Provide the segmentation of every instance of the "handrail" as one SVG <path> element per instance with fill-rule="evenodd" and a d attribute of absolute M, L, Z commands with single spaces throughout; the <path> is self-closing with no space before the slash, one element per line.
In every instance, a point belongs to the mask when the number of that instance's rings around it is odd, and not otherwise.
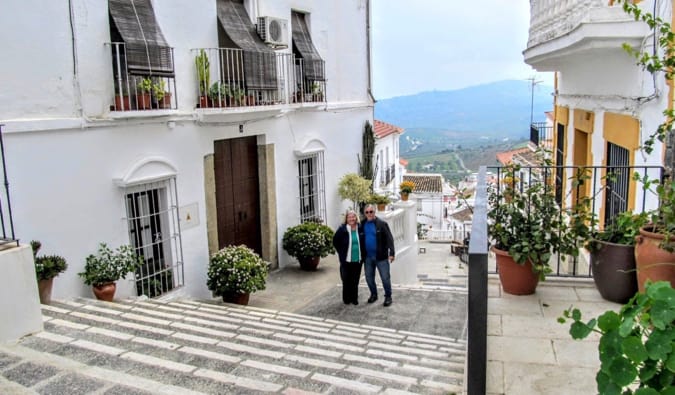
<path fill-rule="evenodd" d="M 486 393 L 487 345 L 487 271 L 488 252 L 487 217 L 487 166 L 481 166 L 479 171 L 469 252 L 468 309 L 467 380 L 467 395 L 482 395 Z"/>

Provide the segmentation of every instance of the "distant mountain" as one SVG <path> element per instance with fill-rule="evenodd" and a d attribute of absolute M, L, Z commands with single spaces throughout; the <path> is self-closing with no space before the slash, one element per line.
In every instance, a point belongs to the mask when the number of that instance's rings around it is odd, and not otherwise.
<path fill-rule="evenodd" d="M 513 139 L 528 138 L 532 98 L 530 90 L 530 82 L 525 80 L 507 80 L 450 91 L 432 91 L 380 100 L 375 105 L 375 118 L 404 128 L 418 136 L 413 130 L 429 136 L 431 131 L 441 145 L 457 144 L 455 140 L 478 139 Z M 553 105 L 552 86 L 536 85 L 533 98 L 533 118 L 535 122 L 546 120 L 544 111 L 551 111 Z M 428 144 L 432 141 L 422 141 Z"/>

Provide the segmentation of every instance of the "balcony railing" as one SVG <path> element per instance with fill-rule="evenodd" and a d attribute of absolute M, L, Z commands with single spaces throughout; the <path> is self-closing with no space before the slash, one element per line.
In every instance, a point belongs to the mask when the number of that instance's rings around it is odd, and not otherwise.
<path fill-rule="evenodd" d="M 530 129 L 530 140 L 535 146 L 543 149 L 548 151 L 552 151 L 553 147 L 553 127 L 548 125 L 544 122 L 540 122 L 536 123 L 532 123 Z"/>
<path fill-rule="evenodd" d="M 395 170 L 395 165 L 392 165 L 388 168 L 383 170 L 380 175 L 380 186 L 385 186 L 389 184 L 394 179 L 396 175 Z"/>
<path fill-rule="evenodd" d="M 658 200 L 654 193 L 643 187 L 642 183 L 634 179 L 632 175 L 637 174 L 643 179 L 646 175 L 650 179 L 663 179 L 663 167 L 657 166 L 523 166 L 520 170 L 515 187 L 522 189 L 528 185 L 538 183 L 549 185 L 559 205 L 563 207 L 574 207 L 580 204 L 582 198 L 588 198 L 590 208 L 600 220 L 596 227 L 601 229 L 610 224 L 619 213 L 630 210 L 637 213 L 647 211 L 654 208 Z M 589 263 L 582 253 L 577 257 L 554 255 L 549 263 L 553 271 L 551 276 L 566 277 L 590 277 L 591 273 Z M 500 167 L 491 167 L 487 170 L 496 174 L 492 187 L 499 193 L 504 182 L 505 172 Z M 579 174 L 584 174 L 585 179 L 583 183 L 573 183 Z M 479 185 L 478 189 L 488 187 Z"/>
<path fill-rule="evenodd" d="M 194 50 L 198 100 L 196 108 L 217 108 L 263 106 L 283 104 L 325 102 L 325 81 L 312 80 L 306 77 L 304 60 L 296 57 L 292 54 L 262 53 L 226 48 L 204 48 Z M 324 68 L 324 61 L 315 61 L 314 67 Z"/>
<path fill-rule="evenodd" d="M 113 81 L 114 97 L 110 107 L 112 111 L 135 111 L 169 109 L 177 109 L 177 95 L 175 77 L 159 74 L 146 74 L 128 73 L 126 66 L 126 52 L 124 43 L 115 42 L 107 44 L 111 47 L 113 63 Z M 170 55 L 173 59 L 173 48 L 170 48 Z"/>
<path fill-rule="evenodd" d="M 536 45 L 568 33 L 578 26 L 584 18 L 588 16 L 591 9 L 596 8 L 608 8 L 608 0 L 540 0 L 531 2 L 529 37 L 527 47 L 530 48 Z"/>

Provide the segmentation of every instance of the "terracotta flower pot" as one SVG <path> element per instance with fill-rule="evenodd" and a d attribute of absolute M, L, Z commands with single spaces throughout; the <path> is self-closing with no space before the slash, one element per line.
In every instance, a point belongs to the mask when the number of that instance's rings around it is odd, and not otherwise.
<path fill-rule="evenodd" d="M 408 201 L 409 197 L 409 193 L 405 192 L 401 192 L 400 194 L 401 196 L 401 200 L 404 201 Z"/>
<path fill-rule="evenodd" d="M 248 305 L 250 296 L 250 293 L 226 292 L 222 297 L 224 302 L 237 304 L 242 305 Z"/>
<path fill-rule="evenodd" d="M 658 246 L 664 240 L 664 235 L 651 232 L 652 228 L 645 227 L 640 229 L 640 235 L 636 237 L 635 255 L 637 274 L 637 279 L 639 292 L 644 292 L 645 283 L 649 278 L 652 282 L 659 281 L 669 281 L 671 286 L 675 287 L 675 253 L 670 253 Z"/>
<path fill-rule="evenodd" d="M 92 288 L 93 292 L 97 299 L 105 301 L 112 302 L 113 300 L 116 289 L 116 284 L 113 282 L 107 283 L 93 286 Z"/>
<path fill-rule="evenodd" d="M 51 303 L 51 298 L 53 282 L 54 278 L 49 278 L 51 279 L 41 280 L 38 281 L 38 286 L 40 303 L 47 305 Z"/>
<path fill-rule="evenodd" d="M 304 257 L 298 259 L 302 270 L 310 271 L 314 271 L 317 270 L 318 265 L 320 261 L 320 257 Z"/>
<path fill-rule="evenodd" d="M 493 247 L 492 250 L 495 252 L 498 272 L 501 284 L 505 293 L 516 295 L 527 295 L 535 293 L 539 280 L 539 274 L 532 272 L 532 265 L 529 260 L 523 265 L 516 263 L 510 255 L 506 252 Z"/>

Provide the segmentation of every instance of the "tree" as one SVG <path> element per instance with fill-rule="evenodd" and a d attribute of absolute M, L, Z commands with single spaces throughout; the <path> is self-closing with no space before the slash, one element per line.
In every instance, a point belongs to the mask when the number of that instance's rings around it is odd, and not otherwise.
<path fill-rule="evenodd" d="M 372 183 L 374 176 L 373 158 L 375 147 L 375 138 L 372 126 L 367 120 L 362 137 L 362 154 L 360 159 L 359 157 L 360 171 L 360 176 L 372 182 L 370 188 L 372 192 Z"/>
<path fill-rule="evenodd" d="M 338 195 L 344 200 L 351 200 L 353 204 L 352 208 L 355 209 L 360 206 L 360 204 L 366 201 L 371 194 L 372 188 L 372 181 L 364 178 L 354 173 L 348 173 L 341 178 L 338 185 Z"/>

